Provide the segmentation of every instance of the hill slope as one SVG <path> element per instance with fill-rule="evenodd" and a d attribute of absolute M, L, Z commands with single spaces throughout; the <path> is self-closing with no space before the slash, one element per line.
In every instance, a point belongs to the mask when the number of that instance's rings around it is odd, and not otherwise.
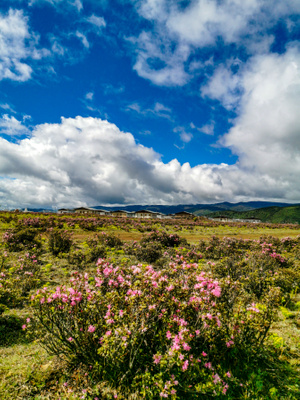
<path fill-rule="evenodd" d="M 212 217 L 220 215 L 225 215 L 231 218 L 235 218 L 240 219 L 253 217 L 259 219 L 263 222 L 280 223 L 296 223 L 300 224 L 300 205 L 292 205 L 294 206 L 280 207 L 276 206 L 263 208 L 247 211 L 240 212 L 236 211 L 229 210 L 219 211 L 212 213 L 208 216 Z"/>

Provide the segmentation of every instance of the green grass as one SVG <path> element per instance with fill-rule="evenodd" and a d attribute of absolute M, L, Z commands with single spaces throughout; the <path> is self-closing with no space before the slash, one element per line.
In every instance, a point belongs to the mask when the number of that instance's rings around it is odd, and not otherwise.
<path fill-rule="evenodd" d="M 94 381 L 79 365 L 76 371 L 69 371 L 61 361 L 47 354 L 35 337 L 28 337 L 22 327 L 27 317 L 31 315 L 30 303 L 25 298 L 18 308 L 9 309 L 0 316 L 0 400 L 14 400 L 79 399 L 83 394 L 82 389 L 95 393 L 100 390 L 109 392 L 109 388 L 105 386 L 105 382 Z M 290 301 L 282 304 L 279 310 L 277 321 L 273 324 L 268 342 L 275 351 L 261 355 L 261 367 L 252 365 L 247 386 L 242 388 L 238 397 L 222 397 L 230 400 L 247 399 L 296 399 L 300 399 L 300 295 L 292 292 Z M 263 235 L 271 235 L 279 238 L 299 236 L 300 225 L 297 229 L 286 226 L 267 226 L 222 224 L 214 226 L 197 226 L 190 229 L 182 222 L 177 221 L 182 230 L 174 230 L 173 226 L 166 226 L 169 233 L 176 233 L 187 239 L 189 243 L 195 244 L 201 239 L 208 239 L 215 235 L 219 237 L 234 237 L 246 239 L 257 239 Z M 41 264 L 40 286 L 47 285 L 54 287 L 67 282 L 72 272 L 77 267 L 69 264 L 67 255 L 53 256 L 47 248 L 47 235 L 42 231 L 43 240 L 41 253 L 39 257 Z M 103 228 L 103 231 L 113 232 L 125 241 L 138 240 L 144 235 L 134 228 L 127 231 L 117 226 Z M 87 232 L 77 227 L 72 231 L 76 246 L 83 251 L 87 249 L 87 239 L 94 236 L 97 232 Z M 137 262 L 126 254 L 120 249 L 108 249 L 108 257 L 116 262 L 124 263 Z M 19 253 L 10 253 L 1 268 L 4 272 L 18 262 Z M 291 216 L 298 214 L 300 207 L 289 207 L 275 211 L 282 219 L 284 214 Z M 9 223 L 0 221 L 0 235 L 17 223 L 14 219 Z M 95 264 L 88 264 L 83 271 L 91 273 L 95 270 Z M 287 258 L 293 258 L 294 265 L 299 265 L 299 257 L 286 253 Z M 0 256 L 5 250 L 4 245 L 0 242 Z M 267 395 L 264 384 L 268 379 L 269 386 Z M 285 390 L 285 397 L 282 397 L 282 386 Z M 139 399 L 138 395 L 133 394 L 132 398 Z M 64 382 L 68 382 L 68 386 L 64 386 Z M 203 265 L 209 260 L 203 260 Z M 157 222 L 155 227 L 160 228 Z"/>

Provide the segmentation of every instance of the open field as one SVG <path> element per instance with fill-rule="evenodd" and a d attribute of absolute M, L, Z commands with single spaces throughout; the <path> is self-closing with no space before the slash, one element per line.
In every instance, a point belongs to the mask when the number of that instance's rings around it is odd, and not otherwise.
<path fill-rule="evenodd" d="M 0 218 L 0 399 L 8 399 L 152 399 L 300 399 L 300 233 L 298 225 L 279 225 L 221 224 L 197 218 L 193 220 L 138 220 L 35 214 L 3 213 Z"/>

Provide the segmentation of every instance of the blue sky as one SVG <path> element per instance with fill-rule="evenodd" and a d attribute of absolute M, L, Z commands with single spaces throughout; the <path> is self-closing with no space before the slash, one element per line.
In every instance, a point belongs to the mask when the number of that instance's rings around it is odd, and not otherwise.
<path fill-rule="evenodd" d="M 0 12 L 0 208 L 29 207 L 71 207 L 81 205 L 211 203 L 226 201 L 270 200 L 300 202 L 300 76 L 299 21 L 300 3 L 296 0 L 277 2 L 269 0 L 24 0 L 1 0 Z"/>

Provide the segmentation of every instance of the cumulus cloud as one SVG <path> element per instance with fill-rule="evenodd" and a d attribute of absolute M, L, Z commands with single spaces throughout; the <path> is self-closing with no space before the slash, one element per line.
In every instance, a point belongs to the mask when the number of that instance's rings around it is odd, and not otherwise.
<path fill-rule="evenodd" d="M 47 50 L 37 48 L 38 37 L 33 33 L 29 33 L 28 18 L 23 13 L 22 11 L 10 9 L 7 14 L 0 14 L 0 80 L 7 79 L 23 82 L 30 79 L 33 71 L 29 63 L 33 60 L 38 60 L 49 54 Z"/>
<path fill-rule="evenodd" d="M 276 179 L 299 185 L 300 161 L 300 117 L 299 113 L 300 95 L 300 50 L 292 46 L 287 52 L 281 55 L 276 54 L 260 55 L 254 58 L 247 66 L 239 78 L 240 84 L 243 88 L 243 94 L 241 99 L 239 115 L 230 131 L 220 140 L 223 145 L 232 149 L 239 157 L 241 166 L 258 170 L 262 173 L 266 173 Z"/>
<path fill-rule="evenodd" d="M 272 150 L 280 147 L 285 156 L 280 158 L 279 163 L 292 154 L 294 159 L 282 169 L 275 163 L 269 166 L 267 153 L 264 157 L 265 162 L 256 158 L 247 148 L 247 140 L 256 141 L 258 148 L 256 155 L 261 156 L 261 141 L 258 134 L 247 131 L 239 139 L 234 128 L 224 138 L 224 143 L 228 146 L 234 146 L 247 153 L 240 156 L 240 161 L 234 165 L 221 164 L 217 165 L 205 164 L 192 167 L 187 163 L 181 165 L 176 159 L 164 164 L 159 155 L 154 150 L 136 143 L 132 134 L 122 132 L 114 125 L 101 119 L 76 117 L 62 120 L 60 124 L 45 124 L 36 126 L 32 132 L 32 136 L 14 144 L 0 137 L 0 203 L 12 207 L 31 205 L 38 206 L 66 206 L 131 203 L 158 203 L 162 204 L 171 203 L 215 202 L 225 200 L 237 201 L 251 199 L 295 200 L 300 198 L 299 180 L 300 176 L 300 167 L 299 152 L 291 149 L 296 140 L 295 132 L 291 129 L 283 147 L 283 134 L 269 130 L 269 136 L 273 136 Z M 240 131 L 247 123 L 247 118 L 241 118 L 234 127 Z M 294 126 L 295 120 L 290 120 L 286 126 Z M 266 131 L 270 128 L 265 126 Z"/>
<path fill-rule="evenodd" d="M 175 2 L 167 0 L 140 0 L 135 2 L 139 15 L 153 23 L 153 31 L 144 30 L 138 37 L 135 42 L 137 54 L 134 68 L 141 77 L 148 79 L 157 85 L 174 86 L 181 86 L 187 83 L 194 72 L 207 67 L 206 61 L 211 60 L 211 53 L 219 41 L 224 46 L 233 45 L 237 48 L 243 48 L 245 53 L 249 56 L 268 52 L 274 40 L 273 35 L 269 32 L 277 23 L 280 18 L 291 30 L 295 28 L 289 16 L 298 14 L 300 10 L 299 2 L 295 0 L 287 0 L 283 2 L 275 2 L 271 0 L 225 0 L 221 2 L 217 0 L 196 0 L 188 2 L 184 7 L 181 2 Z M 219 81 L 225 80 L 227 71 L 219 69 Z M 211 50 L 202 54 L 201 49 Z M 195 52 L 198 58 L 194 59 Z"/>

